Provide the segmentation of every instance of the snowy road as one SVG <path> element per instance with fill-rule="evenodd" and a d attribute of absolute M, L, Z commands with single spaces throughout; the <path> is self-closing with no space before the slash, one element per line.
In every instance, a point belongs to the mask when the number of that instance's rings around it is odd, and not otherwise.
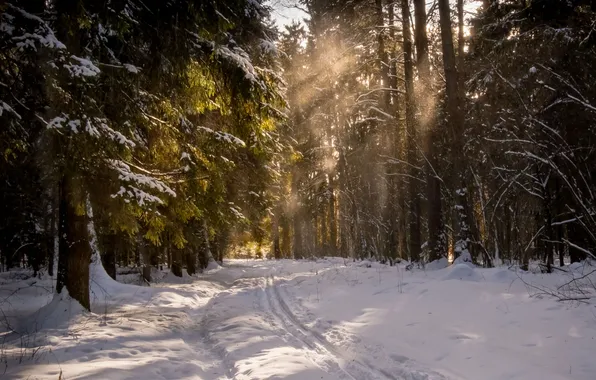
<path fill-rule="evenodd" d="M 201 323 L 201 330 L 206 341 L 211 349 L 218 353 L 224 365 L 227 377 L 237 379 L 258 379 L 273 378 L 296 379 L 351 379 L 356 380 L 447 379 L 437 373 L 406 368 L 403 363 L 403 356 L 393 355 L 395 358 L 381 364 L 373 362 L 371 357 L 364 357 L 357 353 L 348 351 L 332 343 L 319 330 L 307 326 L 310 317 L 306 315 L 297 315 L 289 305 L 297 301 L 289 299 L 272 274 L 261 275 L 257 277 L 239 279 L 226 291 L 219 294 L 207 306 L 205 315 Z M 358 336 L 348 336 L 344 333 L 343 339 L 360 340 Z M 376 358 L 382 357 L 377 349 Z M 389 354 L 385 353 L 384 358 L 391 358 Z"/>
<path fill-rule="evenodd" d="M 94 275 L 92 283 L 94 313 L 85 313 L 70 301 L 56 299 L 28 318 L 15 318 L 15 327 L 30 327 L 29 350 L 22 350 L 22 339 L 6 342 L 2 347 L 7 366 L 0 379 L 56 380 L 62 373 L 62 379 L 159 380 L 262 380 L 267 379 L 324 380 L 592 380 L 596 378 L 596 367 L 592 356 L 596 349 L 596 316 L 593 304 L 568 304 L 546 297 L 533 297 L 517 274 L 505 268 L 483 269 L 463 265 L 440 269 L 411 272 L 374 263 L 355 263 L 336 258 L 316 261 L 231 261 L 223 268 L 192 278 L 179 279 L 169 276 L 154 287 L 141 287 L 116 283 L 99 270 Z M 20 281 L 0 289 L 9 293 L 22 288 L 5 313 L 17 316 L 44 305 L 52 298 L 41 286 L 27 287 Z M 541 286 L 555 288 L 569 279 L 567 275 L 544 275 L 527 273 L 523 280 Z M 578 277 L 587 269 L 577 267 L 573 269 Z"/>

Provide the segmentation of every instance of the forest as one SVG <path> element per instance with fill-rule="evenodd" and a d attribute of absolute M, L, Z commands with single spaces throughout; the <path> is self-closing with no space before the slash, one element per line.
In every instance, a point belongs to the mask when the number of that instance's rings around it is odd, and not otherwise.
<path fill-rule="evenodd" d="M 420 267 L 442 258 L 489 267 L 514 264 L 527 269 L 529 261 L 539 261 L 544 272 L 593 257 L 596 249 L 596 8 L 595 0 L 411 0 L 302 0 L 288 4 L 308 16 L 280 28 L 273 18 L 275 4 L 258 0 L 12 0 L 0 2 L 0 252 L 2 271 L 21 266 L 56 277 L 58 294 L 64 290 L 89 310 L 89 264 L 97 251 L 107 274 L 116 279 L 116 267 L 136 267 L 149 284 L 154 269 L 167 266 L 175 276 L 192 275 L 250 245 L 257 256 L 298 259 L 331 256 L 394 263 L 406 261 Z"/>

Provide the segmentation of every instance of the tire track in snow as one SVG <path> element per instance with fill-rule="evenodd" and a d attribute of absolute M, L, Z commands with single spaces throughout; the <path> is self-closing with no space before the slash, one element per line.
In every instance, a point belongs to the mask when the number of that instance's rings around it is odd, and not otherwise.
<path fill-rule="evenodd" d="M 337 362 L 333 361 L 326 352 L 322 352 L 316 345 L 309 341 L 303 339 L 291 323 L 289 323 L 280 310 L 279 306 L 275 304 L 275 297 L 272 292 L 272 288 L 269 283 L 269 277 L 264 277 L 265 282 L 262 294 L 266 295 L 260 305 L 267 321 L 277 330 L 277 334 L 287 342 L 292 343 L 294 347 L 302 350 L 305 357 L 326 373 L 336 375 L 340 379 L 347 379 L 358 380 L 343 371 Z"/>
<path fill-rule="evenodd" d="M 283 302 L 287 310 L 304 329 L 308 330 L 322 342 L 327 343 L 331 352 L 336 352 L 339 357 L 352 357 L 352 354 L 356 355 L 361 354 L 358 363 L 374 372 L 382 374 L 384 379 L 427 380 L 448 380 L 454 378 L 452 374 L 450 378 L 434 370 L 426 367 L 404 356 L 389 353 L 385 347 L 380 345 L 370 345 L 363 341 L 362 337 L 349 333 L 344 330 L 335 330 L 341 334 L 346 334 L 357 338 L 356 341 L 359 347 L 358 351 L 353 351 L 344 348 L 342 344 L 333 343 L 327 340 L 323 334 L 301 323 L 296 314 L 291 311 L 285 299 L 288 299 L 286 291 L 279 286 L 275 286 L 275 290 L 278 294 L 279 299 Z M 316 318 L 309 311 L 298 303 L 299 315 L 306 314 L 312 319 Z M 375 364 L 370 363 L 370 359 L 374 359 Z"/>
<path fill-rule="evenodd" d="M 398 378 L 385 371 L 374 368 L 366 363 L 364 363 L 355 358 L 352 359 L 348 358 L 343 354 L 321 334 L 305 326 L 291 311 L 287 304 L 284 300 L 275 284 L 274 277 L 272 276 L 266 278 L 265 292 L 267 296 L 267 300 L 272 313 L 279 319 L 285 329 L 296 339 L 311 350 L 316 352 L 319 356 L 326 357 L 328 362 L 332 362 L 335 369 L 341 371 L 337 375 L 342 375 L 355 380 L 398 380 Z"/>

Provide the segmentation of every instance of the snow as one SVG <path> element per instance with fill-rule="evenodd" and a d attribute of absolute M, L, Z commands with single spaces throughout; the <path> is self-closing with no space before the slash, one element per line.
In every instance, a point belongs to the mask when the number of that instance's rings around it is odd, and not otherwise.
<path fill-rule="evenodd" d="M 197 128 L 204 131 L 214 135 L 216 139 L 220 141 L 224 141 L 228 143 L 237 145 L 241 147 L 245 147 L 246 143 L 241 139 L 229 133 L 225 132 L 215 131 L 212 129 L 207 127 L 199 126 Z"/>
<path fill-rule="evenodd" d="M 277 47 L 273 41 L 265 39 L 260 39 L 259 45 L 262 51 L 267 55 L 276 56 L 276 58 L 279 54 Z"/>
<path fill-rule="evenodd" d="M 95 253 L 91 267 L 92 313 L 86 312 L 65 294 L 52 296 L 52 278 L 28 278 L 24 272 L 0 273 L 0 300 L 7 322 L 22 321 L 14 332 L 4 332 L 3 352 L 7 361 L 6 377 L 13 379 L 52 379 L 63 378 L 106 379 L 265 379 L 270 378 L 302 380 L 321 379 L 452 379 L 523 380 L 595 379 L 596 375 L 593 353 L 596 348 L 596 318 L 593 303 L 561 302 L 535 289 L 552 289 L 595 270 L 587 264 L 573 264 L 554 274 L 536 274 L 511 270 L 506 267 L 486 269 L 463 263 L 446 267 L 442 260 L 423 269 L 406 270 L 404 263 L 392 267 L 368 261 L 355 262 L 339 258 L 328 258 L 315 261 L 292 261 L 230 260 L 199 275 L 180 278 L 167 274 L 158 284 L 148 287 L 121 284 L 109 278 L 99 263 L 99 256 Z M 36 332 L 23 338 L 18 334 L 25 331 Z"/>
<path fill-rule="evenodd" d="M 126 69 L 126 70 L 132 73 L 137 74 L 140 72 L 140 69 L 137 67 L 133 65 L 129 64 L 125 64 L 123 65 Z"/>
<path fill-rule="evenodd" d="M 7 33 L 5 34 L 12 35 L 14 31 L 14 29 L 15 29 L 13 25 L 3 22 L 0 22 L 0 32 Z"/>
<path fill-rule="evenodd" d="M 71 132 L 76 133 L 80 133 L 81 125 L 85 125 L 84 131 L 88 133 L 91 136 L 97 138 L 104 136 L 122 145 L 132 148 L 136 146 L 136 143 L 132 140 L 128 138 L 120 132 L 115 130 L 108 125 L 108 119 L 96 117 L 86 118 L 82 120 L 78 119 L 70 119 L 70 116 L 66 114 L 61 114 L 63 115 L 55 117 L 48 122 L 46 126 L 49 129 L 60 129 L 64 128 L 64 123 L 68 126 Z"/>
<path fill-rule="evenodd" d="M 259 78 L 252 63 L 248 54 L 241 47 L 236 47 L 218 46 L 215 51 L 216 55 L 231 63 L 243 71 L 245 75 L 245 79 L 249 80 L 251 83 L 256 84 L 263 88 L 264 84 L 260 82 Z"/>
<path fill-rule="evenodd" d="M 126 195 L 130 198 L 135 199 L 140 205 L 144 205 L 146 203 L 155 203 L 162 204 L 163 202 L 160 198 L 144 191 L 135 186 L 135 184 L 142 185 L 162 193 L 168 194 L 173 197 L 176 197 L 176 193 L 164 182 L 150 176 L 133 172 L 129 165 L 119 160 L 109 160 L 109 162 L 114 169 L 119 173 L 119 179 L 127 183 L 128 189 L 124 187 L 121 187 L 119 192 L 111 196 L 114 197 Z"/>
<path fill-rule="evenodd" d="M 90 77 L 97 76 L 101 72 L 99 68 L 92 63 L 89 59 L 77 57 L 78 56 L 71 55 L 71 59 L 77 62 L 76 64 L 65 64 L 64 67 L 69 71 L 72 76 L 79 76 Z"/>
<path fill-rule="evenodd" d="M 29 13 L 22 9 L 8 3 L 9 8 L 18 12 L 24 18 L 35 21 L 39 24 L 34 34 L 27 32 L 20 36 L 16 36 L 11 39 L 17 41 L 16 46 L 20 48 L 29 47 L 36 51 L 37 49 L 35 43 L 37 42 L 42 46 L 53 49 L 66 49 L 66 46 L 55 37 L 54 33 L 44 20 L 39 17 Z M 12 35 L 16 29 L 12 26 L 4 23 L 0 31 Z M 15 17 L 7 13 L 2 16 L 6 19 L 11 20 Z"/>
<path fill-rule="evenodd" d="M 21 117 L 11 106 L 4 102 L 0 100 L 0 115 L 1 117 L 4 111 L 5 110 L 10 113 L 11 113 L 17 117 L 19 119 L 21 119 Z"/>

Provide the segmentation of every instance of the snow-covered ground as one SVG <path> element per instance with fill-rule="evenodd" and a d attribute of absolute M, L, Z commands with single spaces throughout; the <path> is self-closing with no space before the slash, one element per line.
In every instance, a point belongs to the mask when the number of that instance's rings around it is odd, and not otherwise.
<path fill-rule="evenodd" d="M 370 262 L 351 262 L 333 258 L 315 261 L 228 261 L 224 267 L 193 278 L 177 279 L 168 275 L 157 286 L 147 287 L 120 284 L 109 279 L 100 267 L 95 267 L 92 283 L 94 313 L 84 313 L 68 297 L 52 298 L 50 279 L 14 279 L 15 274 L 0 274 L 0 306 L 4 325 L 13 329 L 3 334 L 1 379 L 78 379 L 289 379 L 300 380 L 323 379 L 487 379 L 585 379 L 596 380 L 596 308 L 588 294 L 575 301 L 561 301 L 537 289 L 556 289 L 570 279 L 592 271 L 593 267 L 576 265 L 551 275 L 514 272 L 506 268 L 482 269 L 460 264 L 446 268 L 406 271 L 403 265 L 392 267 Z M 564 286 L 559 290 L 561 296 L 579 298 Z"/>

